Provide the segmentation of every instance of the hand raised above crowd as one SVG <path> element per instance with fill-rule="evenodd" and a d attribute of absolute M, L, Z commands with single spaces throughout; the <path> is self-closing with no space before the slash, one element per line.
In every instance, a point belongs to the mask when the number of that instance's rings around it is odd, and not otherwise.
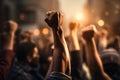
<path fill-rule="evenodd" d="M 82 37 L 85 38 L 83 39 L 87 41 L 92 39 L 97 32 L 96 26 L 92 25 L 91 25 L 87 27 L 85 27 L 82 31 Z"/>
<path fill-rule="evenodd" d="M 80 27 L 80 22 L 78 21 L 72 20 L 69 24 L 70 31 L 77 31 Z"/>
<path fill-rule="evenodd" d="M 13 33 L 17 30 L 18 26 L 18 24 L 14 21 L 10 20 L 6 22 L 5 22 L 2 24 L 1 25 L 0 33 L 12 33 L 13 31 Z"/>
<path fill-rule="evenodd" d="M 48 11 L 46 15 L 46 19 L 45 20 L 48 25 L 53 29 L 53 28 L 56 29 L 59 27 L 57 26 L 61 26 L 63 22 L 63 17 L 62 13 L 58 12 L 50 11 Z"/>

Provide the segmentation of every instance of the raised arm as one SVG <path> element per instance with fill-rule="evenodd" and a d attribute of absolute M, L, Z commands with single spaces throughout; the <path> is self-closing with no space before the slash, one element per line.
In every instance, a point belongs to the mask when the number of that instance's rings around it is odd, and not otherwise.
<path fill-rule="evenodd" d="M 86 54 L 87 64 L 90 70 L 91 75 L 92 79 L 93 80 L 111 80 L 109 76 L 104 72 L 102 63 L 97 50 L 96 47 L 94 39 L 94 36 L 97 31 L 95 26 L 93 25 L 91 25 L 85 28 L 84 29 L 82 32 L 82 36 L 85 42 L 85 45 L 84 43 Z"/>
<path fill-rule="evenodd" d="M 71 21 L 69 24 L 70 34 L 71 40 L 73 44 L 72 46 L 72 50 L 80 50 L 80 45 L 78 39 L 78 31 L 80 27 L 80 25 L 79 21 Z"/>
<path fill-rule="evenodd" d="M 62 19 L 63 17 L 61 13 L 59 12 L 51 12 L 51 11 L 47 13 L 47 18 L 45 20 L 48 25 L 52 28 L 54 39 L 54 47 L 53 56 L 53 60 L 50 66 L 47 76 L 47 78 L 51 80 L 51 77 L 53 78 L 53 77 L 56 79 L 54 80 L 61 78 L 60 76 L 62 74 L 66 75 L 70 75 L 70 68 L 71 70 L 70 65 L 71 67 L 70 63 L 70 59 L 69 52 L 67 47 L 66 42 L 64 38 L 64 36 L 62 28 L 62 21 L 63 21 Z M 59 78 L 57 77 L 55 77 L 57 75 L 59 74 Z M 69 80 L 69 78 L 67 79 Z M 59 79 L 61 80 L 63 79 Z M 53 80 L 55 79 L 52 79 Z"/>
<path fill-rule="evenodd" d="M 1 26 L 2 31 L 1 29 L 1 36 L 0 34 L 1 39 L 1 43 L 0 47 L 1 45 L 0 54 L 0 80 L 5 80 L 6 78 L 12 63 L 12 61 L 14 57 L 15 53 L 14 55 L 13 47 L 14 43 L 15 32 L 17 29 L 17 23 L 13 21 L 8 21 Z"/>

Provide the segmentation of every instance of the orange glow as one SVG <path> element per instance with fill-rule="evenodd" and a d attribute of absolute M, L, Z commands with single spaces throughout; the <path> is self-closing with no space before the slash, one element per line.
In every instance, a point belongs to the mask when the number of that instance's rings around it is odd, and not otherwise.
<path fill-rule="evenodd" d="M 34 31 L 34 35 L 37 36 L 39 36 L 40 32 L 39 29 L 35 29 Z"/>
<path fill-rule="evenodd" d="M 84 21 L 85 19 L 85 17 L 83 13 L 79 13 L 76 15 L 76 19 L 80 21 Z"/>
<path fill-rule="evenodd" d="M 47 35 L 49 32 L 48 28 L 43 28 L 42 33 L 45 35 Z"/>
<path fill-rule="evenodd" d="M 104 27 L 104 23 L 105 24 L 103 20 L 99 20 L 98 23 L 98 25 L 102 27 L 103 25 Z"/>

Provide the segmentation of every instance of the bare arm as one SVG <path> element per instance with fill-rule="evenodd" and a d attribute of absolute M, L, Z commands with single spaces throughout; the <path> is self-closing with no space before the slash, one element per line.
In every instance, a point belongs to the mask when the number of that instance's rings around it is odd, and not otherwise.
<path fill-rule="evenodd" d="M 15 54 L 14 53 L 13 49 L 14 41 L 15 32 L 17 28 L 17 24 L 16 23 L 12 21 L 10 21 L 6 22 L 5 24 L 3 24 L 2 29 L 4 25 L 5 26 L 6 26 L 6 30 L 8 28 L 9 29 L 6 33 L 6 35 L 2 34 L 4 35 L 1 36 L 6 37 L 3 42 L 2 45 L 3 43 L 2 48 L 2 49 L 0 53 L 0 79 L 5 80 L 6 77 L 8 73 L 11 66 L 12 62 L 13 59 Z M 6 36 L 7 34 L 7 38 Z M 5 33 L 5 30 L 4 31 Z"/>
<path fill-rule="evenodd" d="M 104 72 L 102 63 L 100 58 L 98 54 L 98 51 L 97 51 L 94 39 L 95 30 L 96 32 L 95 26 L 92 25 L 84 29 L 82 33 L 84 34 L 82 34 L 84 41 L 85 39 L 85 43 L 84 47 L 85 45 L 86 54 L 87 64 L 90 70 L 91 76 L 92 76 L 92 80 L 111 80 L 109 76 Z"/>
<path fill-rule="evenodd" d="M 60 72 L 65 74 L 70 75 L 70 58 L 68 49 L 65 41 L 63 32 L 62 27 L 62 19 L 63 15 L 62 17 L 61 13 L 57 12 L 48 12 L 46 20 L 47 24 L 52 28 L 54 39 L 54 47 L 53 56 L 53 60 L 50 66 L 49 70 L 47 74 L 47 78 L 49 76 L 51 72 Z"/>
<path fill-rule="evenodd" d="M 70 36 L 71 40 L 72 46 L 71 44 L 72 48 L 71 51 L 70 55 L 71 53 L 71 58 L 72 68 L 77 69 L 77 70 L 80 69 L 81 71 L 82 67 L 82 54 L 80 53 L 81 47 L 80 49 L 80 44 L 78 40 L 78 31 L 80 27 L 80 25 L 79 21 L 76 21 L 74 20 L 69 23 L 70 34 L 69 38 Z"/>
<path fill-rule="evenodd" d="M 78 39 L 78 30 L 80 26 L 80 25 L 79 21 L 71 21 L 69 25 L 70 30 L 70 34 L 71 40 L 73 44 L 72 50 L 80 50 L 80 47 Z"/>

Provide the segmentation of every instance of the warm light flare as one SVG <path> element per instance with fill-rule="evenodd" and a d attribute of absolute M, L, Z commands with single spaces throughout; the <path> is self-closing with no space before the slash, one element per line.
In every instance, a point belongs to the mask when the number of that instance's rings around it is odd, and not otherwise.
<path fill-rule="evenodd" d="M 84 21 L 85 19 L 85 17 L 83 13 L 80 13 L 76 15 L 76 19 L 80 21 Z"/>
<path fill-rule="evenodd" d="M 102 27 L 103 25 L 104 27 L 104 23 L 105 24 L 103 20 L 99 20 L 98 23 L 98 25 Z"/>
<path fill-rule="evenodd" d="M 40 32 L 40 30 L 39 29 L 35 29 L 34 31 L 34 35 L 37 36 L 39 36 Z"/>
<path fill-rule="evenodd" d="M 47 35 L 49 32 L 48 28 L 43 28 L 42 33 L 45 35 Z"/>

